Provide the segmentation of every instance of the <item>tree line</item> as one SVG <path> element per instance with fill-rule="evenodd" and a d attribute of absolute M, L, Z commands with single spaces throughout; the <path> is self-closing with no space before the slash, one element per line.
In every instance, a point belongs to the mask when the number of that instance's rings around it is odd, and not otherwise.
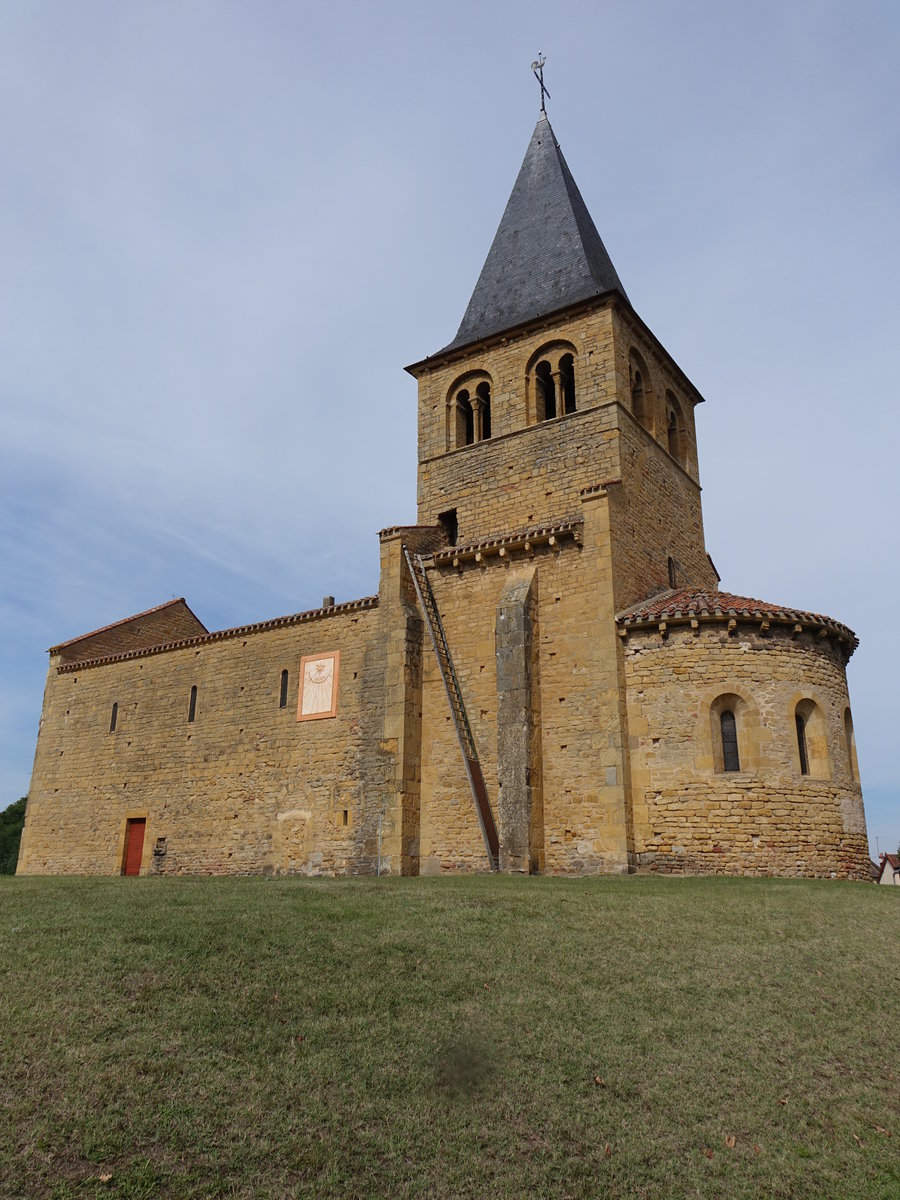
<path fill-rule="evenodd" d="M 16 871 L 21 835 L 24 824 L 25 812 L 27 797 L 22 797 L 0 813 L 0 874 L 14 875 Z"/>

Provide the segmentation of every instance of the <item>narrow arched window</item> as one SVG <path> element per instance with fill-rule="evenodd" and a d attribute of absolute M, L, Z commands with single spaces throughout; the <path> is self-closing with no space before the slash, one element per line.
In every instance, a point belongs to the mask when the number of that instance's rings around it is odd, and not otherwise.
<path fill-rule="evenodd" d="M 859 782 L 858 764 L 852 718 L 849 707 L 844 711 L 844 726 L 849 766 L 851 778 L 854 782 Z"/>
<path fill-rule="evenodd" d="M 197 701 L 197 694 L 198 690 L 196 684 L 191 688 L 189 705 L 188 722 L 192 724 L 195 720 Z"/>
<path fill-rule="evenodd" d="M 736 724 L 734 713 L 727 709 L 720 714 L 720 723 L 723 757 L 723 771 L 728 772 L 735 772 L 740 771 L 740 765 Z"/>
<path fill-rule="evenodd" d="M 279 707 L 284 709 L 287 705 L 289 676 L 288 670 L 284 669 L 281 674 L 280 689 Z"/>
<path fill-rule="evenodd" d="M 640 369 L 635 369 L 633 375 L 631 393 L 632 412 L 635 417 L 641 424 L 645 423 L 644 391 L 643 378 Z"/>
<path fill-rule="evenodd" d="M 810 774 L 809 767 L 809 762 L 806 733 L 806 721 L 803 715 L 798 711 L 795 715 L 795 719 L 797 739 L 801 774 L 806 775 Z"/>
<path fill-rule="evenodd" d="M 538 420 L 548 420 L 556 417 L 557 413 L 556 390 L 550 363 L 544 360 L 539 362 L 535 370 L 539 400 Z"/>
<path fill-rule="evenodd" d="M 562 393 L 563 407 L 563 412 L 567 414 L 576 412 L 575 380 L 573 355 L 566 354 L 561 357 L 559 364 L 560 389 Z"/>
<path fill-rule="evenodd" d="M 667 441 L 669 453 L 677 460 L 679 456 L 678 435 L 678 426 L 677 417 L 673 409 L 669 409 L 667 416 Z"/>
<path fill-rule="evenodd" d="M 476 397 L 481 401 L 480 410 L 480 430 L 476 427 L 475 434 L 475 440 L 485 440 L 491 438 L 491 402 L 490 383 L 483 381 L 476 387 Z"/>
<path fill-rule="evenodd" d="M 116 732 L 117 720 L 117 715 L 118 707 L 117 702 L 114 702 L 112 706 L 109 730 L 110 734 Z"/>

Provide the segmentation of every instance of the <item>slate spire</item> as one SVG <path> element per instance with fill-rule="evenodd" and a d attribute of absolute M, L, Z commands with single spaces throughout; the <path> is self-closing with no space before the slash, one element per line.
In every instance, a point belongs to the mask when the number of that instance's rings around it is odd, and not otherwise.
<path fill-rule="evenodd" d="M 628 298 L 559 147 L 546 113 L 541 113 L 502 218 L 456 337 L 445 349 L 459 347 L 577 302 L 615 290 Z"/>

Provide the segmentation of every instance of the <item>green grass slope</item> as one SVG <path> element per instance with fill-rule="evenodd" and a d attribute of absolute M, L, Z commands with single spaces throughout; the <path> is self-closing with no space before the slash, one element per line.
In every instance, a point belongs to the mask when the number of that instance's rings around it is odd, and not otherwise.
<path fill-rule="evenodd" d="M 900 1197 L 900 894 L 873 886 L 793 881 L 629 878 L 574 880 L 485 878 L 362 881 L 133 879 L 0 879 L 0 1194 L 4 1197 L 641 1197 Z"/>

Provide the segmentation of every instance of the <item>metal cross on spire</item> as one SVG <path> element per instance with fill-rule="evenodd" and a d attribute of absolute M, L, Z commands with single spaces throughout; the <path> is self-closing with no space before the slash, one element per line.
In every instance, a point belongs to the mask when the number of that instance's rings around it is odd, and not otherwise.
<path fill-rule="evenodd" d="M 546 115 L 545 100 L 545 96 L 550 99 L 550 94 L 544 85 L 543 76 L 543 68 L 546 62 L 546 57 L 539 52 L 538 59 L 530 65 L 539 84 L 541 92 L 541 111 Z"/>

